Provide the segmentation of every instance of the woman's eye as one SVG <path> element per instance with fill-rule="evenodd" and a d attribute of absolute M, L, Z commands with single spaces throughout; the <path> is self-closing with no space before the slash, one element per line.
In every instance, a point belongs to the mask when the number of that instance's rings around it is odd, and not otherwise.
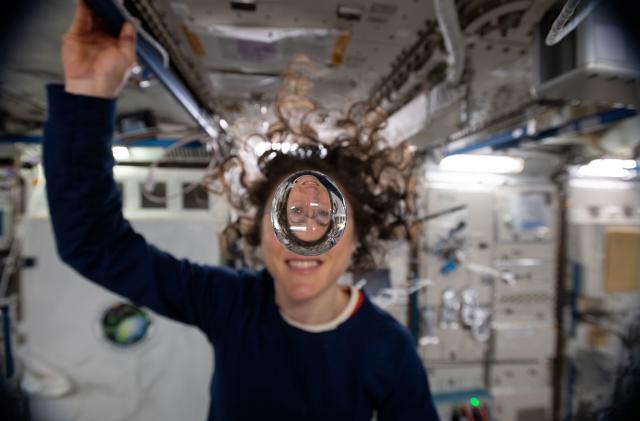
<path fill-rule="evenodd" d="M 322 209 L 321 209 L 317 211 L 316 217 L 316 221 L 320 226 L 325 227 L 329 225 L 330 221 L 330 215 L 331 215 L 330 211 Z"/>
<path fill-rule="evenodd" d="M 299 223 L 303 221 L 305 217 L 305 213 L 303 208 L 294 206 L 289 209 L 289 217 L 291 221 L 295 223 Z"/>

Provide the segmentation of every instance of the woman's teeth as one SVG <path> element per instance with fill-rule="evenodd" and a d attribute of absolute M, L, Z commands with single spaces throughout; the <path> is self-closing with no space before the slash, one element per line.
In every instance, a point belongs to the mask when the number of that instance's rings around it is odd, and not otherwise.
<path fill-rule="evenodd" d="M 316 267 L 320 265 L 320 262 L 316 260 L 290 260 L 286 263 L 293 268 L 303 269 Z"/>

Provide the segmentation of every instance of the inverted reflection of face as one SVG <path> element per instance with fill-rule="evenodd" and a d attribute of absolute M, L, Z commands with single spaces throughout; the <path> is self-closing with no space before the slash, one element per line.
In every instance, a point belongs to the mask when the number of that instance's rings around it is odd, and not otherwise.
<path fill-rule="evenodd" d="M 295 236 L 304 241 L 315 241 L 322 237 L 326 232 L 331 222 L 331 203 L 329 195 L 327 191 L 313 175 L 303 175 L 294 181 L 294 184 L 289 194 L 287 202 L 287 220 L 289 224 L 289 228 Z"/>
<path fill-rule="evenodd" d="M 270 213 L 273 230 L 280 242 L 292 252 L 305 256 L 317 256 L 326 252 L 337 243 L 342 235 L 347 224 L 346 205 L 343 195 L 333 181 L 325 175 L 316 171 L 308 170 L 302 170 L 290 175 L 279 184 L 273 194 Z"/>

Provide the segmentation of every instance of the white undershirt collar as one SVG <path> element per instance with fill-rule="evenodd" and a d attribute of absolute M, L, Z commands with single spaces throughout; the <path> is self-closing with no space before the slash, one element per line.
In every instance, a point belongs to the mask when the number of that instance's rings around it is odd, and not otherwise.
<path fill-rule="evenodd" d="M 339 315 L 330 321 L 320 324 L 306 324 L 300 323 L 289 318 L 281 312 L 280 313 L 282 317 L 289 325 L 308 332 L 315 333 L 327 332 L 336 329 L 341 324 L 345 322 L 353 313 L 358 302 L 359 290 L 352 286 L 350 288 L 350 297 L 347 305 Z"/>

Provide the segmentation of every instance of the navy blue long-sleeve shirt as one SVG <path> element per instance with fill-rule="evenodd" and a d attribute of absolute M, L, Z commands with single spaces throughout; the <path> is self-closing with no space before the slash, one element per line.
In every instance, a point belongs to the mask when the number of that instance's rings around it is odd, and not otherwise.
<path fill-rule="evenodd" d="M 377 412 L 379 420 L 426 421 L 437 420 L 425 372 L 407 330 L 365 298 L 361 307 L 353 316 L 332 331 L 311 333 L 289 325 L 281 316 L 275 303 L 273 280 L 268 272 L 235 271 L 220 267 L 199 265 L 185 260 L 179 260 L 147 243 L 123 217 L 121 199 L 113 177 L 112 141 L 116 101 L 64 93 L 63 86 L 48 86 L 49 118 L 45 125 L 44 164 L 50 213 L 59 254 L 62 260 L 88 279 L 160 314 L 201 329 L 215 348 L 215 369 L 211 387 L 210 421 L 269 419 L 286 420 L 370 420 L 373 412 Z"/>

